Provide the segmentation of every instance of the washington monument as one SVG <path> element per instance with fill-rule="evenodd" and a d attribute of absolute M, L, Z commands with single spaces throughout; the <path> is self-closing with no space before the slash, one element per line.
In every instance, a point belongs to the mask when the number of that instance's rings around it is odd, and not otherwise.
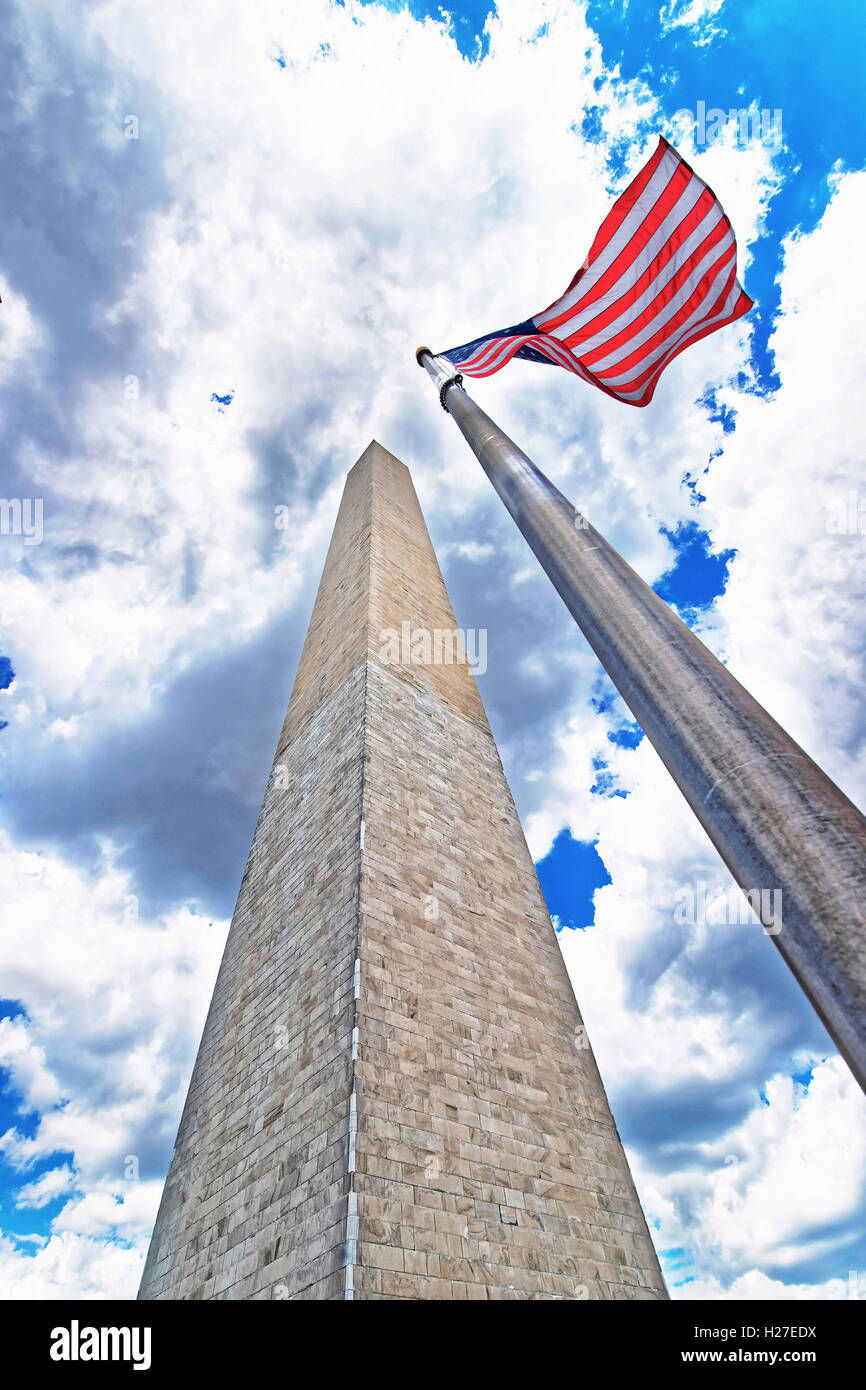
<path fill-rule="evenodd" d="M 458 629 L 407 468 L 374 441 L 349 473 L 190 1085 L 140 1290 L 142 1299 L 626 1300 L 667 1298 L 660 1268 L 473 676 L 471 654 L 459 642 L 448 660 L 424 660 L 424 638 Z M 415 656 L 390 640 L 408 627 Z"/>

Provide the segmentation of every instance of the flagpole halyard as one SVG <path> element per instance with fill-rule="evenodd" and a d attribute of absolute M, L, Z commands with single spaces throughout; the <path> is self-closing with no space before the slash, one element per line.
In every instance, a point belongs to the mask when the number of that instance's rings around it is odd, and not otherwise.
<path fill-rule="evenodd" d="M 421 347 L 416 356 L 542 566 L 800 984 L 862 1088 L 866 1091 L 866 818 L 535 465 L 476 404 L 429 348 Z"/>

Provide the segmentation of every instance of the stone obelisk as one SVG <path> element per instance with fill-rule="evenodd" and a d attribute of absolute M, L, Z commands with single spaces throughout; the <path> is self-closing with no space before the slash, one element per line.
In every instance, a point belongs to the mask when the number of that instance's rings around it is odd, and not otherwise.
<path fill-rule="evenodd" d="M 374 441 L 349 473 L 190 1086 L 139 1294 L 143 1299 L 622 1299 L 667 1297 L 659 1265 L 471 670 L 472 644 L 453 641 L 457 626 L 407 468 Z"/>

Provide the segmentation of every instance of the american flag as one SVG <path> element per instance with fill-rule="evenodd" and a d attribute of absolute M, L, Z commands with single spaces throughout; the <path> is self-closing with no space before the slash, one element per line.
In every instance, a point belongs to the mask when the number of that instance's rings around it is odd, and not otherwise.
<path fill-rule="evenodd" d="M 617 399 L 639 407 L 649 404 L 662 371 L 686 347 L 749 311 L 753 303 L 737 281 L 737 252 L 734 231 L 716 196 L 664 138 L 660 138 L 652 157 L 614 204 L 598 232 L 587 257 L 563 295 L 544 310 L 524 322 L 440 354 L 464 374 L 475 377 L 492 375 L 514 357 L 562 366 Z"/>

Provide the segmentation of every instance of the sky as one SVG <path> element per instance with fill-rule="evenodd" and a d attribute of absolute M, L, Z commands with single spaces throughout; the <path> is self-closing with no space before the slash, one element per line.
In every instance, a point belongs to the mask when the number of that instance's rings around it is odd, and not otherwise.
<path fill-rule="evenodd" d="M 441 350 L 536 313 L 569 284 L 610 204 L 665 134 L 717 193 L 738 232 L 740 275 L 755 310 L 675 359 L 646 410 L 629 409 L 558 370 L 517 361 L 471 393 L 855 801 L 866 802 L 862 471 L 865 284 L 856 273 L 866 206 L 863 22 L 853 0 L 819 10 L 798 0 L 504 0 L 452 6 L 330 0 L 238 5 L 8 2 L 0 88 L 0 173 L 6 196 L 0 234 L 0 413 L 4 497 L 22 500 L 21 526 L 0 533 L 0 850 L 0 1298 L 134 1297 L 205 1014 L 346 473 L 372 437 L 409 464 L 460 626 L 488 630 L 487 670 L 478 681 L 673 1298 L 866 1298 L 866 1102 L 768 937 L 729 907 L 731 880 L 413 361 L 419 342 Z M 772 124 L 728 118 L 707 139 L 711 109 L 772 114 Z M 676 904 L 704 893 L 713 909 L 684 925 Z"/>

